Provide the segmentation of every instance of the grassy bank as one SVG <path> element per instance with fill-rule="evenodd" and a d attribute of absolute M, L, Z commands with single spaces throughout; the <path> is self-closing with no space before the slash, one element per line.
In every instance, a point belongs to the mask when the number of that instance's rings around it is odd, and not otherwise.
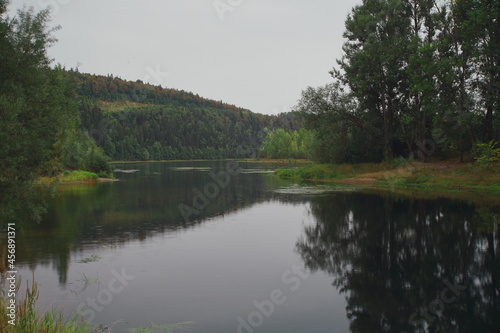
<path fill-rule="evenodd" d="M 384 188 L 422 189 L 457 190 L 471 189 L 492 192 L 500 192 L 500 165 L 493 165 L 486 167 L 473 164 L 446 162 L 435 163 L 405 162 L 393 163 L 347 165 L 315 164 L 294 169 L 284 169 L 276 170 L 275 174 L 282 178 L 286 178 L 298 180 L 319 181 L 358 185 L 367 185 Z"/>
<path fill-rule="evenodd" d="M 15 312 L 15 319 L 10 319 L 11 310 L 7 308 L 9 299 L 5 298 L 5 292 L 0 294 L 0 332 L 5 333 L 49 332 L 54 333 L 85 333 L 92 332 L 93 328 L 83 322 L 76 317 L 65 319 L 63 315 L 52 309 L 41 313 L 37 311 L 36 304 L 39 294 L 35 281 L 26 291 L 25 298 L 17 300 Z"/>
<path fill-rule="evenodd" d="M 100 181 L 107 180 L 109 175 L 99 175 L 95 173 L 86 171 L 76 170 L 72 171 L 66 170 L 66 171 L 56 176 L 52 177 L 42 177 L 38 179 L 37 184 L 67 184 L 90 183 L 96 183 Z M 101 179 L 100 176 L 104 176 Z"/>

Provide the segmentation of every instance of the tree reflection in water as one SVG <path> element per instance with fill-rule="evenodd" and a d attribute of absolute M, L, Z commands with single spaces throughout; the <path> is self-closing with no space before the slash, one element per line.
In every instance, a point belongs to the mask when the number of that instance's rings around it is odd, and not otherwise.
<path fill-rule="evenodd" d="M 326 271 L 334 277 L 334 286 L 347 295 L 347 314 L 352 332 L 500 332 L 500 229 L 498 223 L 498 207 L 481 206 L 450 199 L 412 199 L 363 193 L 338 193 L 315 198 L 311 202 L 311 212 L 316 221 L 315 225 L 306 227 L 302 238 L 297 242 L 297 249 L 309 269 Z"/>

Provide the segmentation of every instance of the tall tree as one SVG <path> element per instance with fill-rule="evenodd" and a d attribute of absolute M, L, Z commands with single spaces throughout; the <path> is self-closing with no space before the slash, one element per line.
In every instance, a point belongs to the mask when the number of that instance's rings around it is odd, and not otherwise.
<path fill-rule="evenodd" d="M 47 49 L 55 40 L 51 35 L 54 29 L 48 29 L 49 12 L 45 10 L 35 14 L 33 9 L 24 9 L 18 12 L 17 17 L 10 19 L 6 17 L 7 0 L 0 0 L 0 151 L 0 214 L 3 220 L 11 218 L 17 210 L 27 211 L 29 204 L 26 199 L 27 195 L 33 192 L 27 190 L 35 177 L 48 169 L 48 163 L 54 155 L 54 145 L 58 139 L 58 134 L 61 130 L 70 126 L 75 120 L 76 110 L 71 99 L 72 91 L 64 77 L 62 69 L 50 67 L 51 61 L 47 54 Z M 33 212 L 36 216 L 40 211 L 33 206 Z M 14 204 L 22 200 L 24 207 Z"/>
<path fill-rule="evenodd" d="M 362 110 L 373 115 L 373 119 L 378 119 L 382 132 L 381 140 L 384 147 L 384 157 L 390 159 L 394 157 L 394 141 L 396 137 L 395 121 L 402 111 L 402 107 L 407 87 L 406 73 L 402 69 L 407 65 L 406 54 L 408 47 L 409 19 L 404 4 L 398 0 L 364 0 L 362 5 L 356 6 L 346 20 L 346 29 L 344 36 L 347 40 L 343 47 L 344 55 L 338 63 L 343 72 L 336 71 L 332 73 L 343 80 L 350 88 L 354 96 L 359 100 Z"/>
<path fill-rule="evenodd" d="M 496 134 L 494 130 L 494 118 L 498 112 L 500 105 L 500 23 L 498 19 L 500 11 L 500 1 L 496 0 L 478 0 L 474 1 L 460 0 L 456 0 L 452 5 L 453 10 L 463 51 L 470 56 L 473 71 L 471 87 L 479 98 L 479 104 L 482 110 L 484 122 L 484 133 L 483 140 L 488 141 L 494 139 L 499 139 L 498 128 Z"/>

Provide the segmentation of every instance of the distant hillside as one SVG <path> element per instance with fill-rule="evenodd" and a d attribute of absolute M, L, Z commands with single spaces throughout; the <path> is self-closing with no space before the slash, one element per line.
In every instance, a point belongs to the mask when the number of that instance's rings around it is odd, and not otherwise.
<path fill-rule="evenodd" d="M 225 103 L 204 98 L 190 92 L 145 84 L 140 81 L 132 82 L 109 76 L 99 76 L 70 71 L 66 73 L 75 81 L 81 117 L 80 129 L 87 131 L 98 145 L 102 147 L 107 155 L 114 160 L 214 159 L 225 158 L 254 157 L 265 136 L 265 131 L 281 128 L 294 131 L 302 126 L 297 116 L 291 113 L 272 116 L 259 114 Z"/>

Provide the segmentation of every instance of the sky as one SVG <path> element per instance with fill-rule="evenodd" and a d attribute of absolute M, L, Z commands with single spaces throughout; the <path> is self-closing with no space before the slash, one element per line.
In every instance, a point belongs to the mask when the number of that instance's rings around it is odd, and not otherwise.
<path fill-rule="evenodd" d="M 168 88 L 190 91 L 203 97 L 225 102 L 263 114 L 275 114 L 288 111 L 300 100 L 301 92 L 309 86 L 316 87 L 333 81 L 329 73 L 342 55 L 344 24 L 348 14 L 354 6 L 360 4 L 360 0 L 113 0 L 12 0 L 8 10 L 11 16 L 24 5 L 34 7 L 36 11 L 52 6 L 52 26 L 61 25 L 61 29 L 53 34 L 59 41 L 49 49 L 49 55 L 58 63 L 68 68 L 78 68 L 80 72 L 104 75 L 110 74 L 128 80 L 140 80 Z"/>

